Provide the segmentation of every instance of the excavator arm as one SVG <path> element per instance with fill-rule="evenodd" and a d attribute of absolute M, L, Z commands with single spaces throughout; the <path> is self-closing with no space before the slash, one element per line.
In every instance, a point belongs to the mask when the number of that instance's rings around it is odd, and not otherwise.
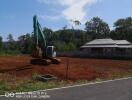
<path fill-rule="evenodd" d="M 34 32 L 34 45 L 35 51 L 39 52 L 42 52 L 44 56 L 45 54 L 46 56 L 46 50 L 47 46 L 46 42 L 46 38 L 42 30 L 41 26 L 38 21 L 37 18 L 36 14 L 33 18 L 33 22 Z M 41 48 L 41 51 L 40 50 Z M 39 55 L 39 54 L 38 53 L 38 55 Z"/>

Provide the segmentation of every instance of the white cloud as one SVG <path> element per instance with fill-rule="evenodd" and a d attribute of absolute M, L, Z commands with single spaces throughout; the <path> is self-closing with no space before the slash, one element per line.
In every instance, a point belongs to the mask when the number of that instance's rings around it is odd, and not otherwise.
<path fill-rule="evenodd" d="M 50 20 L 58 20 L 62 17 L 58 15 L 59 16 L 53 16 L 43 15 L 39 15 L 40 18 L 45 20 L 49 19 Z"/>
<path fill-rule="evenodd" d="M 87 14 L 85 7 L 87 7 L 88 10 L 88 6 L 89 7 L 93 4 L 94 4 L 100 0 L 38 0 L 39 2 L 49 4 L 57 4 L 58 6 L 58 4 L 65 7 L 65 8 L 63 11 L 62 9 L 61 16 L 64 16 L 68 21 L 72 19 L 74 20 L 78 20 L 82 22 L 83 20 L 84 22 Z"/>
<path fill-rule="evenodd" d="M 36 0 L 40 3 L 51 4 L 56 4 L 55 0 Z"/>
<path fill-rule="evenodd" d="M 81 21 L 81 22 L 85 20 L 87 14 L 86 11 L 85 7 L 87 6 L 87 8 L 91 6 L 93 4 L 97 2 L 97 0 L 64 0 L 66 1 L 61 3 L 64 5 L 67 5 L 67 8 L 65 9 L 64 10 L 62 13 L 66 18 L 67 20 L 74 19 L 72 20 L 77 20 Z"/>

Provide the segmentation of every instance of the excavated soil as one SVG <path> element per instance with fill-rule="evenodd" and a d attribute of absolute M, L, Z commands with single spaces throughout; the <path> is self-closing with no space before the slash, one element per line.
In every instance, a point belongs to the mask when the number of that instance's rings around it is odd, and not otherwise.
<path fill-rule="evenodd" d="M 61 64 L 55 65 L 56 64 L 51 64 L 47 66 L 45 65 L 34 65 L 30 64 L 30 59 L 32 59 L 31 57 L 25 56 L 11 56 L 7 57 L 0 57 L 0 73 L 11 73 L 22 79 L 26 77 L 27 78 L 31 78 L 35 73 L 40 74 L 51 74 L 57 76 L 59 80 L 68 78 L 70 80 L 82 80 L 80 79 L 89 80 L 93 80 L 97 78 L 106 78 L 111 76 L 115 74 L 124 74 L 128 72 L 132 72 L 132 61 L 123 60 L 119 60 L 101 59 L 87 59 L 75 58 L 71 58 L 61 57 Z M 69 59 L 68 68 L 68 75 L 67 72 L 67 63 Z"/>

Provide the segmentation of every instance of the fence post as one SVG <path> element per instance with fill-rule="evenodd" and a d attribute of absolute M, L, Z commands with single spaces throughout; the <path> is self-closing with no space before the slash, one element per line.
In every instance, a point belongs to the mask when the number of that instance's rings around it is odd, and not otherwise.
<path fill-rule="evenodd" d="M 66 63 L 67 61 L 66 68 L 66 80 L 68 80 L 69 75 L 68 77 L 69 73 L 69 57 L 67 57 Z"/>

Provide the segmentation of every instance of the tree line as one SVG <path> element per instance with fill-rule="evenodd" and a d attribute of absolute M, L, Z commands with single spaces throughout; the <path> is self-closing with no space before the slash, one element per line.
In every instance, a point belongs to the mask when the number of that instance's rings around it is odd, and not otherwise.
<path fill-rule="evenodd" d="M 67 28 L 67 26 L 66 24 L 63 28 L 56 31 L 54 31 L 51 29 L 45 27 L 44 29 L 43 27 L 43 33 L 45 33 L 48 46 L 49 45 L 54 45 L 58 51 L 72 51 L 77 50 L 79 49 L 81 45 L 94 39 L 106 38 L 110 38 L 118 40 L 122 40 L 124 39 L 129 41 L 132 42 L 132 17 L 130 17 L 119 19 L 114 23 L 114 29 L 110 30 L 110 29 L 109 25 L 105 21 L 98 17 L 93 17 L 93 18 L 85 23 L 85 29 L 75 29 L 72 25 L 72 28 L 71 29 Z M 17 41 L 15 41 L 12 34 L 9 34 L 7 38 L 8 41 L 3 43 L 1 35 L 0 38 L 0 51 L 6 53 L 13 53 L 30 54 L 33 50 L 33 33 L 27 33 L 27 34 L 20 36 Z M 76 25 L 74 26 L 78 26 L 82 23 L 76 20 L 72 22 Z"/>

